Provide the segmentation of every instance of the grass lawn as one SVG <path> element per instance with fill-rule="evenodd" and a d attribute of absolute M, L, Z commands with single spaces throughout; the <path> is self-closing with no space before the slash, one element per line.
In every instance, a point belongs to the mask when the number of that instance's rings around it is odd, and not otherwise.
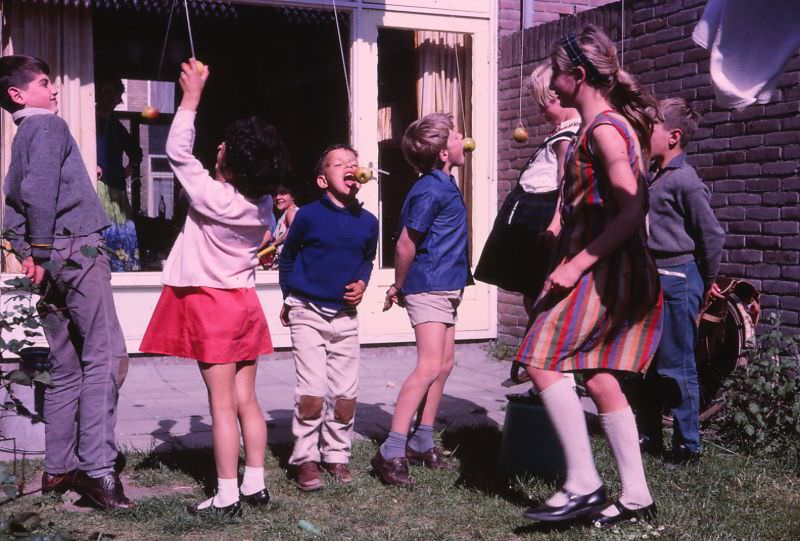
<path fill-rule="evenodd" d="M 185 450 L 163 455 L 128 453 L 128 483 L 153 496 L 140 496 L 135 510 L 108 513 L 71 511 L 56 497 L 28 495 L 0 506 L 0 513 L 34 511 L 40 514 L 47 531 L 62 530 L 77 540 L 301 540 L 320 539 L 343 540 L 598 540 L 610 539 L 729 540 L 800 540 L 800 478 L 777 462 L 736 456 L 710 445 L 700 464 L 676 471 L 666 471 L 657 459 L 646 459 L 650 485 L 659 507 L 658 521 L 651 525 L 634 525 L 608 531 L 581 525 L 549 528 L 526 521 L 521 515 L 525 506 L 550 495 L 555 485 L 535 480 L 505 480 L 496 467 L 501 432 L 492 426 L 456 429 L 442 434 L 443 445 L 461 462 L 459 472 L 433 472 L 415 468 L 416 488 L 407 490 L 385 487 L 368 474 L 368 462 L 377 445 L 363 440 L 355 445 L 353 461 L 354 483 L 349 486 L 329 485 L 324 492 L 302 495 L 286 477 L 287 446 L 271 447 L 267 464 L 267 483 L 274 500 L 267 508 L 246 508 L 242 519 L 230 522 L 197 519 L 186 512 L 185 507 L 210 493 L 215 479 L 211 450 Z M 613 494 L 618 494 L 619 486 L 605 442 L 601 437 L 594 437 L 598 465 Z"/>

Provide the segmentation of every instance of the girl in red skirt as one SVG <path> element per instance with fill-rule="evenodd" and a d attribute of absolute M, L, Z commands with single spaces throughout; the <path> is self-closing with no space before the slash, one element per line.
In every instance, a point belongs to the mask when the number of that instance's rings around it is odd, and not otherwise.
<path fill-rule="evenodd" d="M 216 513 L 233 517 L 241 512 L 240 496 L 246 503 L 265 504 L 270 500 L 264 481 L 264 463 L 266 443 L 266 424 L 255 394 L 256 356 L 273 351 L 265 317 L 254 288 L 258 246 L 273 223 L 271 192 L 276 188 L 285 169 L 285 151 L 274 128 L 255 117 L 234 122 L 228 129 L 224 142 L 219 145 L 214 176 L 210 176 L 192 152 L 195 133 L 194 118 L 210 70 L 191 59 L 182 65 L 180 80 L 183 96 L 169 133 L 166 150 L 172 169 L 191 200 L 188 216 L 166 262 L 162 279 L 164 288 L 141 344 L 141 351 L 196 359 L 209 394 L 218 489 L 214 497 L 190 508 L 193 513 Z M 237 420 L 241 428 L 246 457 L 243 483 L 237 487 L 237 472 L 240 432 Z"/>

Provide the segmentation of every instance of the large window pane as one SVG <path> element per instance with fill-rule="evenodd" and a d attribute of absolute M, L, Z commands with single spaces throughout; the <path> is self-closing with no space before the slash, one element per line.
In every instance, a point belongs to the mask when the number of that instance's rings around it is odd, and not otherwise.
<path fill-rule="evenodd" d="M 379 168 L 390 173 L 380 184 L 380 202 L 382 230 L 381 247 L 381 267 L 393 267 L 395 245 L 399 232 L 400 211 L 405 198 L 417 176 L 402 155 L 401 140 L 406 127 L 417 118 L 433 112 L 453 113 L 456 129 L 467 135 L 471 134 L 471 40 L 469 35 L 454 33 L 381 28 L 378 34 L 378 122 Z M 467 155 L 466 164 L 454 173 L 464 196 L 470 222 L 472 211 L 471 156 Z"/>

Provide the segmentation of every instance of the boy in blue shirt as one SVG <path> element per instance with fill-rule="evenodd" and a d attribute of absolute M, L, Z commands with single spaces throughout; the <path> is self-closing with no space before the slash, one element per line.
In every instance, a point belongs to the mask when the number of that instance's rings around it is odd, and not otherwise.
<path fill-rule="evenodd" d="M 42 289 L 41 323 L 50 348 L 52 387 L 46 388 L 44 402 L 45 434 L 45 472 L 42 479 L 42 493 L 75 489 L 98 507 L 106 509 L 129 508 L 132 504 L 125 495 L 114 465 L 118 454 L 114 434 L 118 393 L 128 361 L 124 339 L 115 309 L 110 281 L 110 264 L 106 253 L 96 250 L 102 246 L 101 232 L 109 225 L 75 141 L 65 121 L 57 116 L 57 90 L 49 79 L 49 67 L 43 60 L 29 56 L 12 55 L 0 58 L 0 106 L 11 113 L 18 128 L 12 144 L 11 161 L 4 185 L 5 193 L 4 234 L 22 261 L 22 272 Z"/>
<path fill-rule="evenodd" d="M 378 222 L 374 215 L 363 209 L 356 197 L 360 187 L 354 174 L 358 165 L 356 150 L 346 145 L 334 145 L 325 150 L 317 165 L 317 184 L 324 194 L 321 199 L 298 210 L 287 236 L 279 262 L 280 284 L 285 298 L 280 321 L 290 328 L 297 379 L 295 408 L 292 429 L 296 441 L 289 462 L 295 466 L 297 486 L 304 491 L 315 491 L 325 486 L 317 471 L 322 460 L 324 469 L 338 482 L 349 483 L 352 479 L 348 466 L 357 393 L 359 360 L 358 324 L 356 307 L 361 301 L 372 270 L 378 240 Z"/>
<path fill-rule="evenodd" d="M 395 282 L 386 293 L 384 311 L 396 303 L 406 308 L 416 336 L 418 355 L 417 366 L 401 387 L 389 436 L 372 459 L 371 465 L 382 481 L 391 485 L 408 487 L 414 484 L 408 470 L 409 463 L 435 469 L 450 469 L 453 465 L 444 459 L 432 439 L 434 423 L 446 381 L 453 367 L 456 316 L 464 287 L 473 283 L 469 263 L 467 213 L 463 199 L 450 169 L 464 164 L 463 136 L 454 129 L 452 115 L 434 112 L 412 123 L 403 135 L 402 148 L 407 161 L 422 175 L 411 188 L 401 212 L 401 233 L 396 246 L 395 265 Z M 413 418 L 419 409 L 417 427 L 411 439 L 406 438 Z"/>

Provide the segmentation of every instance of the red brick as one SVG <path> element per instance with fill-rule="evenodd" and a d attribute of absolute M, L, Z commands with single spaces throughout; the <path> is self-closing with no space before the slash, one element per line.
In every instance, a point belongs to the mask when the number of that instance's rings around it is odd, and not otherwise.
<path fill-rule="evenodd" d="M 765 175 L 789 175 L 798 173 L 798 162 L 794 161 L 785 161 L 783 162 L 771 162 L 765 163 L 762 169 Z"/>
<path fill-rule="evenodd" d="M 761 167 L 759 164 L 751 163 L 745 163 L 743 164 L 736 164 L 728 166 L 729 175 L 732 177 L 753 177 L 761 174 Z"/>
<path fill-rule="evenodd" d="M 747 136 L 734 137 L 730 139 L 731 147 L 733 149 L 747 148 L 751 148 L 756 147 L 762 144 L 763 140 L 763 135 L 745 135 Z"/>

